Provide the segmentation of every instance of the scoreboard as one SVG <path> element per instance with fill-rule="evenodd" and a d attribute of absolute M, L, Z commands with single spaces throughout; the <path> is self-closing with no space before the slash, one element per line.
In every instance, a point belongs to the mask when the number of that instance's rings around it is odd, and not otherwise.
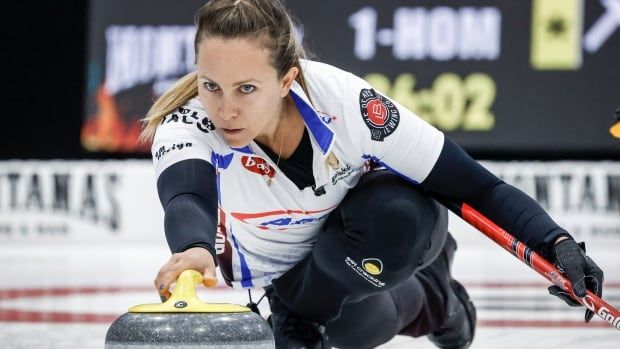
<path fill-rule="evenodd" d="M 469 151 L 492 156 L 523 154 L 536 156 L 620 157 L 620 143 L 608 133 L 614 110 L 620 105 L 620 0 L 530 0 L 526 1 L 470 0 L 453 1 L 441 0 L 360 0 L 316 1 L 289 0 L 285 3 L 299 21 L 298 32 L 314 58 L 350 71 L 364 78 L 378 90 L 394 99 L 440 129 Z M 88 88 L 81 138 L 84 148 L 96 152 L 145 152 L 147 147 L 135 143 L 140 131 L 139 119 L 145 116 L 150 104 L 179 77 L 194 69 L 193 14 L 205 1 L 134 0 L 130 2 L 118 0 L 91 0 L 88 63 Z"/>

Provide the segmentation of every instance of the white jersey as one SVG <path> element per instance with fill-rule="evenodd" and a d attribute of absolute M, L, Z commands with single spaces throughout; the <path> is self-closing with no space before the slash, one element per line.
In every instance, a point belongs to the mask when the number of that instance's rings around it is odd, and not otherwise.
<path fill-rule="evenodd" d="M 231 148 L 218 133 L 200 102 L 195 98 L 177 111 L 165 117 L 157 129 L 152 149 L 157 178 L 169 166 L 186 159 L 204 159 L 216 169 L 219 206 L 219 217 L 216 247 L 220 267 L 233 277 L 228 281 L 234 287 L 263 287 L 288 270 L 311 251 L 324 220 L 339 204 L 347 193 L 367 170 L 369 161 L 382 165 L 414 182 L 422 182 L 432 169 L 442 149 L 444 137 L 442 133 L 405 108 L 377 93 L 361 78 L 326 64 L 303 60 L 302 65 L 309 95 L 295 81 L 290 92 L 309 132 L 313 151 L 313 171 L 315 186 L 301 190 L 285 176 L 264 151 L 254 142 L 243 148 Z"/>

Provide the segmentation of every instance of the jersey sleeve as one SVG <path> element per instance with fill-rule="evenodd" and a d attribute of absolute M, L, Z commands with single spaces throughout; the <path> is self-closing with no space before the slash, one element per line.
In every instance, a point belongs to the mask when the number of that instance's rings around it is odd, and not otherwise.
<path fill-rule="evenodd" d="M 163 119 L 157 129 L 152 148 L 152 152 L 157 181 L 157 190 L 164 212 L 164 228 L 167 242 L 172 253 L 181 252 L 191 247 L 201 247 L 206 249 L 215 257 L 215 236 L 217 220 L 217 195 L 215 170 L 211 160 L 214 142 L 211 133 L 215 128 L 204 111 L 199 108 L 189 105 L 180 108 Z"/>
<path fill-rule="evenodd" d="M 349 132 L 355 132 L 360 140 L 360 145 L 363 156 L 380 164 L 411 181 L 420 184 L 429 192 L 459 204 L 468 203 L 505 229 L 513 233 L 518 239 L 546 257 L 550 256 L 550 247 L 558 237 L 571 235 L 555 223 L 538 203 L 518 189 L 502 181 L 465 153 L 460 147 L 450 140 L 441 132 L 410 111 L 374 90 L 363 79 L 351 75 L 347 86 L 348 100 L 357 102 L 346 103 L 349 109 L 347 115 L 356 123 L 349 128 Z"/>
<path fill-rule="evenodd" d="M 423 181 L 430 172 L 438 158 L 442 148 L 444 139 L 443 133 L 406 108 L 375 90 L 364 80 L 350 73 L 345 86 L 345 114 L 352 125 L 348 128 L 351 139 L 359 139 L 362 155 L 366 160 L 371 160 L 384 166 L 412 181 L 419 183 Z"/>
<path fill-rule="evenodd" d="M 216 145 L 213 134 L 215 127 L 208 117 L 205 111 L 200 108 L 194 103 L 189 103 L 166 116 L 160 123 L 156 131 L 151 150 L 157 179 L 165 169 L 179 162 L 190 159 L 200 159 L 211 163 L 211 155 Z"/>

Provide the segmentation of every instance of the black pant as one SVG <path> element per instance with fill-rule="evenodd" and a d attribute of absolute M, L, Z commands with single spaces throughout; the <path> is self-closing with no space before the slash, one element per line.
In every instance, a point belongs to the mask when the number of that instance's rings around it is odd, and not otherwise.
<path fill-rule="evenodd" d="M 444 290 L 438 290 L 436 285 L 415 272 L 432 262 L 441 251 L 447 237 L 447 211 L 416 186 L 387 171 L 373 171 L 362 177 L 358 185 L 350 191 L 335 211 L 327 218 L 315 247 L 309 255 L 280 277 L 272 282 L 274 289 L 288 309 L 299 315 L 325 324 L 332 344 L 341 348 L 354 348 L 373 347 L 389 340 L 404 329 L 408 335 L 418 336 L 426 334 L 438 328 L 443 321 L 443 313 L 436 310 L 444 308 Z"/>

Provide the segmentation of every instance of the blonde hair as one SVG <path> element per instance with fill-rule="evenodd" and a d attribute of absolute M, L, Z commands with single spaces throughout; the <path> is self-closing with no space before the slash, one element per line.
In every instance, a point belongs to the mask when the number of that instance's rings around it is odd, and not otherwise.
<path fill-rule="evenodd" d="M 157 100 L 150 108 L 145 119 L 141 120 L 144 122 L 144 128 L 140 136 L 140 141 L 144 142 L 152 139 L 155 133 L 156 128 L 165 116 L 171 113 L 186 103 L 197 95 L 197 72 L 191 72 L 180 79 L 167 91 L 161 96 Z"/>
<path fill-rule="evenodd" d="M 250 38 L 259 39 L 272 52 L 271 63 L 278 73 L 278 78 L 282 77 L 293 67 L 297 67 L 299 71 L 296 80 L 308 95 L 307 87 L 304 80 L 300 59 L 305 58 L 306 53 L 298 37 L 293 21 L 280 0 L 211 0 L 199 9 L 194 18 L 197 29 L 194 42 L 196 56 L 202 40 L 209 36 L 229 39 L 238 38 Z M 152 106 L 143 120 L 145 126 L 140 136 L 141 141 L 148 141 L 152 139 L 158 126 L 164 117 L 185 104 L 198 95 L 197 72 L 192 72 L 183 77 L 161 96 L 157 100 Z"/>

